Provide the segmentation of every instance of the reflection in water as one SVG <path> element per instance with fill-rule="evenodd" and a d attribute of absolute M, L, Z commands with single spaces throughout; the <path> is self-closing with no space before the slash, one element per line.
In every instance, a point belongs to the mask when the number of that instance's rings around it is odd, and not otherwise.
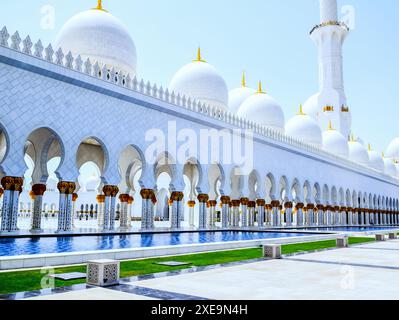
<path fill-rule="evenodd" d="M 10 256 L 57 253 L 68 252 L 93 251 L 131 248 L 169 246 L 204 243 L 235 241 L 289 237 L 307 236 L 308 234 L 295 233 L 261 232 L 239 232 L 228 231 L 224 232 L 211 232 L 171 233 L 149 234 L 115 235 L 93 236 L 67 237 L 20 238 L 0 238 L 0 256 Z"/>

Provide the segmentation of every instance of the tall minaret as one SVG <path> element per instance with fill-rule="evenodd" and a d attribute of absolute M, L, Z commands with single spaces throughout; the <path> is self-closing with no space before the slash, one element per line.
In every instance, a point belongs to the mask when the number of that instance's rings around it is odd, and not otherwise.
<path fill-rule="evenodd" d="M 346 98 L 344 88 L 342 46 L 349 32 L 349 28 L 343 23 L 338 21 L 338 17 L 337 0 L 320 0 L 320 24 L 315 27 L 311 32 L 311 37 L 317 46 L 319 54 L 319 92 L 318 103 L 320 112 L 318 119 L 320 126 L 324 129 L 328 128 L 328 124 L 331 120 L 334 125 L 345 137 L 349 137 L 351 129 L 351 118 L 350 111 L 346 104 Z"/>

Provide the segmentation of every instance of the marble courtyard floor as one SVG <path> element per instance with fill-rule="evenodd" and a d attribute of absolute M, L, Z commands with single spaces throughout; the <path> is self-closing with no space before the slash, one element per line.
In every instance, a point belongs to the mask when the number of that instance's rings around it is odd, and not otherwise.
<path fill-rule="evenodd" d="M 248 263 L 239 263 L 223 267 L 211 268 L 196 272 L 174 272 L 166 276 L 150 276 L 141 281 L 124 279 L 120 286 L 106 289 L 82 286 L 73 291 L 35 297 L 33 299 L 68 300 L 91 300 L 130 299 L 134 300 L 155 299 L 171 300 L 206 299 L 262 300 L 331 299 L 353 299 L 357 300 L 370 299 L 399 299 L 399 240 L 379 242 L 356 246 L 346 249 L 339 249 L 299 255 L 290 256 L 280 260 L 259 260 Z"/>

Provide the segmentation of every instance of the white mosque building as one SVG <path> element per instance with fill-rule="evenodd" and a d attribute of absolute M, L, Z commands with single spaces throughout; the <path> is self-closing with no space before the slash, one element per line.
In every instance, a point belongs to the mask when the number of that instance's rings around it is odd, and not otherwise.
<path fill-rule="evenodd" d="M 345 96 L 342 47 L 350 29 L 338 19 L 337 0 L 320 0 L 321 21 L 310 33 L 318 49 L 320 77 L 319 92 L 309 98 L 293 119 L 286 119 L 282 106 L 259 84 L 257 89 L 248 88 L 244 76 L 241 87 L 229 91 L 221 74 L 198 53 L 196 59 L 178 70 L 167 88 L 138 78 L 136 71 L 138 59 L 134 42 L 124 25 L 103 7 L 100 0 L 97 7 L 78 14 L 64 25 L 53 45 L 46 45 L 3 28 L 0 33 L 0 166 L 2 203 L 1 232 L 13 232 L 21 228 L 20 220 L 30 216 L 30 230 L 38 232 L 43 228 L 43 215 L 54 214 L 57 232 L 71 232 L 77 215 L 90 213 L 102 230 L 128 230 L 137 222 L 144 231 L 160 227 L 205 229 L 219 227 L 223 228 L 388 225 L 399 224 L 399 138 L 393 140 L 384 156 L 354 137 L 351 128 L 352 115 Z M 239 129 L 251 131 L 253 136 L 253 169 L 245 174 L 239 163 L 219 161 L 204 163 L 194 154 L 188 154 L 186 159 L 175 159 L 170 146 L 155 150 L 156 162 L 148 162 L 147 151 L 152 147 L 145 134 L 155 129 L 168 132 L 170 123 L 175 123 L 177 132 L 188 128 L 196 133 L 195 142 L 200 145 L 200 130 L 221 130 L 232 133 Z M 222 148 L 215 153 L 222 154 Z"/>

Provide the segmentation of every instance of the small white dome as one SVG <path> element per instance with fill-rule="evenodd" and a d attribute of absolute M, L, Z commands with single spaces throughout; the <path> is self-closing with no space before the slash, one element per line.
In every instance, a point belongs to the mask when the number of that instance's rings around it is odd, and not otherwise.
<path fill-rule="evenodd" d="M 237 114 L 238 116 L 262 125 L 276 129 L 280 131 L 284 131 L 285 121 L 284 114 L 280 105 L 269 95 L 263 92 L 260 84 L 258 92 L 252 95 L 243 102 Z"/>
<path fill-rule="evenodd" d="M 316 121 L 309 116 L 304 114 L 301 107 L 299 114 L 294 117 L 288 121 L 285 127 L 286 133 L 287 135 L 307 143 L 313 144 L 321 147 L 323 143 L 321 130 Z"/>
<path fill-rule="evenodd" d="M 331 128 L 330 126 L 329 130 L 323 132 L 323 149 L 328 152 L 335 154 L 342 157 L 347 158 L 349 157 L 349 147 L 347 139 L 338 131 Z"/>
<path fill-rule="evenodd" d="M 183 67 L 175 74 L 169 85 L 169 90 L 186 97 L 198 100 L 203 103 L 220 109 L 226 111 L 228 110 L 228 89 L 225 81 L 218 71 L 214 67 L 203 60 L 199 50 L 197 59 Z"/>
<path fill-rule="evenodd" d="M 349 141 L 348 146 L 349 144 L 349 159 L 355 162 L 365 165 L 369 165 L 369 157 L 368 153 L 366 149 L 360 142 L 352 140 L 353 141 Z"/>
<path fill-rule="evenodd" d="M 398 172 L 395 164 L 392 158 L 384 158 L 385 174 L 389 175 L 390 176 L 396 177 L 398 176 Z"/>
<path fill-rule="evenodd" d="M 56 44 L 57 48 L 60 46 L 66 55 L 69 51 L 76 57 L 80 55 L 84 62 L 88 57 L 92 63 L 98 62 L 106 65 L 110 68 L 114 67 L 117 72 L 121 70 L 123 73 L 128 73 L 133 77 L 136 73 L 137 55 L 135 45 L 127 30 L 118 19 L 100 7 L 85 11 L 74 16 L 65 23 L 57 37 Z"/>
<path fill-rule="evenodd" d="M 399 137 L 393 140 L 388 147 L 386 154 L 387 157 L 389 158 L 398 159 L 399 161 Z"/>
<path fill-rule="evenodd" d="M 303 106 L 303 110 L 306 114 L 315 119 L 316 119 L 319 117 L 320 113 L 319 105 L 318 103 L 319 93 L 317 93 L 312 96 L 305 102 Z"/>
<path fill-rule="evenodd" d="M 385 168 L 384 161 L 382 157 L 378 152 L 371 150 L 371 148 L 369 145 L 368 155 L 369 153 L 369 165 L 370 167 L 379 171 L 384 172 L 385 170 Z"/>
<path fill-rule="evenodd" d="M 234 89 L 229 92 L 229 111 L 235 115 L 238 111 L 240 107 L 245 100 L 256 92 L 257 91 L 253 89 L 246 86 L 245 74 L 244 76 L 243 74 L 242 82 L 242 86 L 238 88 Z"/>

